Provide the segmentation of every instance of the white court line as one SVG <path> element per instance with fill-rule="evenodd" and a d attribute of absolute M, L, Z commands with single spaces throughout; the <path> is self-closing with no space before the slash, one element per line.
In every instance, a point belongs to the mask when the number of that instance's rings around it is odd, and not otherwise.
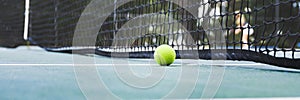
<path fill-rule="evenodd" d="M 159 65 L 157 64 L 132 64 L 128 63 L 130 64 L 0 64 L 0 66 L 72 66 L 76 65 L 79 66 L 77 65 L 82 66 L 89 66 L 93 65 L 100 66 L 107 66 L 122 65 L 131 65 L 138 66 L 153 65 Z M 185 65 L 195 66 L 199 65 L 200 66 L 206 65 L 221 66 L 251 66 L 264 65 L 262 64 L 171 64 L 174 65 L 178 66 L 180 65 L 187 66 Z"/>

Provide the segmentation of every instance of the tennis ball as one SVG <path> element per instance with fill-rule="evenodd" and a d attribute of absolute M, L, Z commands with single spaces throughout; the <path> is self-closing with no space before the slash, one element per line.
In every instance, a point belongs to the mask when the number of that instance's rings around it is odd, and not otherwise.
<path fill-rule="evenodd" d="M 162 45 L 157 48 L 156 49 L 154 53 L 154 58 L 156 62 L 157 63 L 162 66 L 167 66 L 171 65 L 174 61 L 176 57 L 176 54 L 174 49 L 168 45 L 164 44 Z"/>

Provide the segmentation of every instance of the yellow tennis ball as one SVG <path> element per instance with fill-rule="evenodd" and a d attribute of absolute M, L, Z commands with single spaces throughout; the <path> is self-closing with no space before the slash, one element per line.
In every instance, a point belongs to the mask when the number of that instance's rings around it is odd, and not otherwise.
<path fill-rule="evenodd" d="M 162 66 L 167 66 L 171 65 L 174 61 L 176 57 L 176 55 L 175 51 L 171 46 L 164 44 L 162 45 L 157 48 L 156 49 L 154 53 L 154 58 L 156 62 L 157 63 Z"/>

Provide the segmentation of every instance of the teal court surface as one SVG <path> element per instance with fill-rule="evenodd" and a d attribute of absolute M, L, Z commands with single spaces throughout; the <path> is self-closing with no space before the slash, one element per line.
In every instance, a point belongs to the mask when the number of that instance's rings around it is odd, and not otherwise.
<path fill-rule="evenodd" d="M 300 95 L 300 71 L 291 69 L 286 69 L 274 66 L 252 62 L 240 61 L 226 61 L 222 64 L 213 64 L 213 61 L 205 60 L 176 60 L 174 64 L 168 67 L 161 67 L 155 64 L 153 59 L 126 59 L 112 58 L 100 56 L 69 54 L 49 52 L 37 47 L 19 47 L 15 49 L 0 48 L 0 99 L 5 100 L 83 100 L 95 97 L 108 98 L 127 99 L 152 99 L 169 98 L 183 99 L 187 97 L 191 99 L 199 99 L 204 96 L 205 90 L 210 89 L 214 90 L 212 97 L 218 99 L 231 99 L 235 98 L 240 99 L 259 99 L 272 99 L 276 98 L 283 99 L 299 99 Z M 84 76 L 80 68 L 93 68 L 90 66 L 95 66 L 96 74 L 88 73 Z M 91 58 L 93 63 L 87 63 L 83 64 L 75 62 L 77 58 L 85 60 Z M 99 79 L 101 86 L 96 85 L 88 82 L 95 82 L 94 76 Z M 210 81 L 210 78 L 218 78 L 217 81 Z M 186 74 L 183 70 L 191 71 Z M 170 96 L 173 92 L 177 96 Z M 214 71 L 218 73 L 213 76 Z M 219 81 L 220 84 L 213 84 Z M 81 82 L 85 80 L 89 80 L 86 82 Z M 132 73 L 131 77 L 128 73 Z"/>

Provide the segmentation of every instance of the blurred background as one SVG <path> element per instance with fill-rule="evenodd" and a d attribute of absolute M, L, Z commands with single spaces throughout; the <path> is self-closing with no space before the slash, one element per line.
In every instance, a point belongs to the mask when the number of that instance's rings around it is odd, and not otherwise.
<path fill-rule="evenodd" d="M 223 24 L 224 29 L 229 32 L 229 28 L 234 27 L 234 11 L 241 11 L 245 15 L 247 22 L 254 28 L 254 33 L 251 37 L 251 44 L 259 46 L 276 46 L 282 48 L 300 47 L 300 41 L 299 37 L 300 27 L 300 19 L 299 15 L 300 9 L 300 0 L 210 0 L 211 7 L 221 9 L 219 19 Z M 72 43 L 71 39 L 77 22 L 81 13 L 90 0 L 31 0 L 29 35 L 30 44 L 37 44 L 43 47 L 56 47 L 70 45 Z M 11 48 L 26 44 L 23 38 L 25 3 L 24 5 L 25 0 L 0 0 L 0 10 L 2 14 L 0 16 L 0 46 L 5 47 L 9 47 Z M 187 11 L 180 11 L 170 12 L 170 8 L 176 9 L 179 7 L 163 0 L 151 0 L 145 1 L 133 0 L 133 1 L 122 6 L 118 10 L 134 6 L 141 5 L 150 4 L 155 6 L 150 6 L 141 13 L 151 13 L 159 12 L 166 13 L 173 13 L 173 15 L 181 15 L 179 16 L 172 16 L 176 19 L 187 17 L 191 17 Z M 98 38 L 102 38 L 102 40 L 108 40 L 113 37 L 112 32 L 107 32 L 115 29 L 120 26 L 127 21 L 118 21 L 119 26 L 115 26 L 114 23 L 108 23 L 113 20 L 113 13 L 110 18 L 107 19 L 107 23 L 103 25 L 99 32 L 104 34 L 99 34 Z M 201 26 L 197 25 L 196 21 L 200 19 L 191 19 L 183 23 L 188 29 L 190 31 L 196 30 L 201 34 Z M 232 39 L 234 34 L 228 34 L 227 38 L 227 42 L 234 44 L 240 41 L 239 35 Z M 126 11 L 125 13 L 132 13 L 131 19 L 137 16 L 142 12 L 137 10 Z M 111 42 L 97 42 L 98 45 L 107 46 L 111 45 Z M 193 38 L 201 38 L 201 35 L 194 35 Z M 127 14 L 121 13 L 117 16 L 123 17 Z M 68 38 L 69 40 L 61 42 L 62 40 Z"/>

